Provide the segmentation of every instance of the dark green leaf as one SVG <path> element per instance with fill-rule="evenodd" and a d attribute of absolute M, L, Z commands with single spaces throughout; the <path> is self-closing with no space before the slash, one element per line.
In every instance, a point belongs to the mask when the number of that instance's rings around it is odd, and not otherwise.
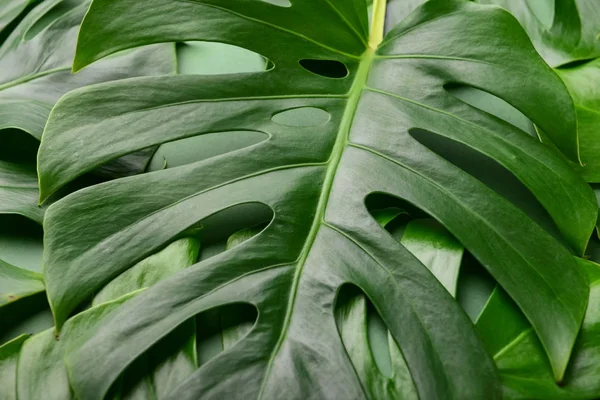
<path fill-rule="evenodd" d="M 119 50 L 163 41 L 204 40 L 232 43 L 265 56 L 274 67 L 265 72 L 229 75 L 136 78 L 72 91 L 58 103 L 44 133 L 39 158 L 42 199 L 85 172 L 137 150 L 196 135 L 241 130 L 267 133 L 266 141 L 196 163 L 105 183 L 76 193 L 50 206 L 46 218 L 45 279 L 58 328 L 77 306 L 112 279 L 212 215 L 243 203 L 268 204 L 274 215 L 267 228 L 251 240 L 178 273 L 125 304 L 87 342 L 67 355 L 73 388 L 80 397 L 100 400 L 127 366 L 173 329 L 203 311 L 228 304 L 249 303 L 258 308 L 258 321 L 243 340 L 207 364 L 171 394 L 170 398 L 191 399 L 203 396 L 358 398 L 366 397 L 335 324 L 334 305 L 339 288 L 348 282 L 360 287 L 373 304 L 404 357 L 420 398 L 497 398 L 497 375 L 465 314 L 422 263 L 378 225 L 365 207 L 365 198 L 376 191 L 404 199 L 434 217 L 466 247 L 517 302 L 541 338 L 557 379 L 562 378 L 587 305 L 587 284 L 570 253 L 524 213 L 480 181 L 418 142 L 420 129 L 481 151 L 515 175 L 539 200 L 573 248 L 582 253 L 596 219 L 597 208 L 590 188 L 546 147 L 521 130 L 457 99 L 444 89 L 452 82 L 477 87 L 504 99 L 526 115 L 574 160 L 578 155 L 573 104 L 559 78 L 541 60 L 514 19 L 502 9 L 455 1 L 429 1 L 389 32 L 375 52 L 383 26 L 385 3 L 375 2 L 373 31 L 367 37 L 366 6 L 359 0 L 337 4 L 309 0 L 282 7 L 259 1 L 223 0 L 169 1 L 95 0 L 86 18 L 79 36 L 76 69 Z M 333 79 L 301 66 L 300 60 L 324 60 L 328 66 L 344 64 L 349 76 Z M 302 118 L 301 123 L 281 124 L 271 117 L 295 109 L 330 114 L 327 120 Z"/>

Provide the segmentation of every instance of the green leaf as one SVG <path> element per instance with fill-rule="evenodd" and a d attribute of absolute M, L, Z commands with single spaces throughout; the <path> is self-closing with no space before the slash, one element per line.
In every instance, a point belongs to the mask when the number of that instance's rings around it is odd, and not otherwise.
<path fill-rule="evenodd" d="M 137 290 L 149 287 L 185 268 L 195 263 L 198 257 L 199 243 L 196 239 L 186 238 L 174 242 L 158 253 L 143 260 L 117 277 L 101 289 L 94 297 L 91 305 L 97 305 L 113 300 L 126 294 Z"/>
<path fill-rule="evenodd" d="M 577 115 L 579 135 L 581 144 L 581 157 L 584 164 L 581 173 L 584 179 L 589 182 L 600 182 L 600 131 L 600 89 L 599 85 L 590 83 L 600 81 L 600 58 L 576 67 L 570 68 L 560 68 L 556 70 L 566 85 L 574 101 Z"/>
<path fill-rule="evenodd" d="M 402 353 L 396 342 L 379 317 L 375 317 L 373 307 L 362 292 L 343 287 L 336 301 L 336 320 L 345 347 L 369 396 L 374 399 L 385 398 L 418 399 L 418 395 Z M 462 256 L 462 247 L 441 227 L 433 220 L 422 219 L 410 221 L 402 230 L 401 242 L 414 255 L 429 268 L 439 281 L 444 283 L 454 297 L 455 289 Z M 384 227 L 388 227 L 391 222 L 399 217 L 409 215 L 404 210 L 397 208 L 370 210 L 373 217 Z"/>
<path fill-rule="evenodd" d="M 128 52 L 122 55 L 105 60 L 81 74 L 71 75 L 71 68 L 79 25 L 89 5 L 88 0 L 46 0 L 29 12 L 0 47 L 0 112 L 2 116 L 0 123 L 0 129 L 13 128 L 21 129 L 40 139 L 49 112 L 56 101 L 65 93 L 76 88 L 95 83 L 136 76 L 167 74 L 173 72 L 173 50 L 171 46 L 152 46 Z"/>
<path fill-rule="evenodd" d="M 578 259 L 579 264 L 589 277 L 591 286 L 589 303 L 583 325 L 573 350 L 573 355 L 563 381 L 559 386 L 553 379 L 552 371 L 539 340 L 514 303 L 503 294 L 495 291 L 477 323 L 477 327 L 488 348 L 493 354 L 503 379 L 506 399 L 528 399 L 535 398 L 552 400 L 589 399 L 600 397 L 600 368 L 597 361 L 600 354 L 600 265 L 589 261 Z"/>
<path fill-rule="evenodd" d="M 17 400 L 16 390 L 17 376 L 17 364 L 20 350 L 24 342 L 29 336 L 24 334 L 0 346 L 0 386 L 2 389 L 2 400 Z"/>
<path fill-rule="evenodd" d="M 75 316 L 65 324 L 60 341 L 55 335 L 56 331 L 52 328 L 33 336 L 26 341 L 20 352 L 17 375 L 17 387 L 18 399 L 23 400 L 45 399 L 52 400 L 67 400 L 75 398 L 70 389 L 66 368 L 63 362 L 65 352 L 70 346 L 74 346 L 77 341 L 81 340 L 98 326 L 106 315 L 139 292 L 134 292 L 111 302 L 94 307 Z"/>
<path fill-rule="evenodd" d="M 13 302 L 25 297 L 44 291 L 43 277 L 40 274 L 13 266 L 0 260 L 0 307 L 8 303 Z"/>
<path fill-rule="evenodd" d="M 44 208 L 38 207 L 37 203 L 37 199 L 39 195 L 37 175 L 34 165 L 30 165 L 10 162 L 0 160 L 0 213 L 5 214 L 19 214 L 41 224 L 43 219 Z"/>
<path fill-rule="evenodd" d="M 424 219 L 409 222 L 402 236 L 401 243 L 426 266 L 427 266 L 453 297 L 456 297 L 456 289 L 461 262 L 464 248 L 448 231 L 435 220 Z"/>
<path fill-rule="evenodd" d="M 162 399 L 197 368 L 195 325 L 192 320 L 181 326 L 140 358 L 125 372 L 120 389 L 122 399 Z M 140 262 L 130 269 L 117 277 L 103 288 L 93 299 L 92 305 L 99 305 L 116 299 L 129 293 L 152 286 L 160 281 L 193 264 L 197 259 L 200 246 L 198 240 L 190 238 L 184 238 L 174 242 L 161 251 Z"/>
<path fill-rule="evenodd" d="M 499 5 L 512 13 L 526 30 L 536 49 L 551 66 L 555 67 L 579 60 L 585 60 L 600 57 L 600 41 L 597 36 L 600 32 L 600 4 L 594 0 L 554 0 L 550 1 L 530 0 L 476 0 L 480 3 Z"/>
<path fill-rule="evenodd" d="M 242 397 L 299 397 L 366 398 L 336 327 L 333 305 L 340 287 L 348 282 L 360 287 L 374 305 L 403 355 L 420 398 L 497 398 L 497 375 L 466 315 L 422 263 L 378 225 L 364 205 L 370 193 L 385 193 L 405 200 L 435 218 L 470 251 L 514 299 L 535 328 L 552 363 L 555 379 L 562 378 L 587 305 L 588 287 L 569 251 L 512 203 L 420 142 L 423 131 L 467 146 L 492 159 L 515 175 L 542 204 L 572 247 L 582 253 L 596 219 L 597 209 L 591 189 L 552 151 L 518 128 L 472 107 L 448 93 L 444 86 L 456 82 L 492 93 L 522 111 L 572 158 L 577 159 L 575 118 L 568 93 L 557 76 L 537 55 L 514 18 L 499 8 L 458 1 L 428 1 L 388 33 L 376 51 L 373 47 L 383 28 L 383 3 L 375 2 L 373 32 L 367 37 L 366 6 L 360 1 L 334 3 L 309 0 L 282 7 L 260 1 L 173 1 L 95 0 L 80 31 L 75 69 L 118 51 L 155 42 L 190 40 L 218 41 L 240 46 L 264 56 L 275 66 L 264 72 L 228 75 L 136 78 L 72 91 L 57 104 L 44 133 L 38 157 L 42 199 L 75 178 L 111 160 L 151 146 L 201 134 L 242 130 L 267 133 L 265 141 L 196 163 L 100 184 L 73 194 L 49 207 L 45 221 L 45 281 L 58 329 L 73 310 L 113 278 L 215 213 L 246 203 L 269 205 L 274 215 L 267 228 L 251 240 L 178 273 L 127 303 L 84 344 L 67 355 L 73 388 L 80 398 L 101 399 L 128 365 L 176 327 L 203 311 L 228 304 L 249 303 L 258 308 L 259 319 L 243 340 L 207 364 L 171 394 L 171 398 L 223 397 L 233 392 Z M 273 116 L 296 109 L 315 116 L 293 124 L 280 124 Z M 340 63 L 349 71 L 342 77 Z"/>
<path fill-rule="evenodd" d="M 4 0 L 0 5 L 0 33 L 14 20 L 25 10 L 28 5 L 32 3 L 37 0 Z"/>
<path fill-rule="evenodd" d="M 574 100 L 577 117 L 582 166 L 572 165 L 589 182 L 600 182 L 599 150 L 597 132 L 600 119 L 600 92 L 598 85 L 590 84 L 600 78 L 599 68 L 600 46 L 600 4 L 594 0 L 555 0 L 546 2 L 534 0 L 521 1 L 501 0 L 480 0 L 480 2 L 497 4 L 509 10 L 521 23 L 528 33 L 536 48 L 550 65 L 556 67 L 556 71 L 564 82 Z"/>
<path fill-rule="evenodd" d="M 88 0 L 47 0 L 32 8 L 14 28 L 6 40 L 0 43 L 0 136 L 5 137 L 7 129 L 19 129 L 31 135 L 39 140 L 51 109 L 57 100 L 69 90 L 95 83 L 136 76 L 167 74 L 173 72 L 173 48 L 168 45 L 159 45 L 131 51 L 104 61 L 80 74 L 72 75 L 71 68 L 79 25 L 89 5 Z M 41 223 L 44 210 L 37 207 L 38 191 L 34 160 L 0 161 L 0 213 L 18 213 Z M 145 150 L 113 162 L 97 171 L 110 176 L 122 176 L 143 171 L 153 151 Z M 7 9 L 0 9 L 0 28 L 4 19 L 13 14 L 5 14 L 9 9 L 21 12 L 30 2 L 9 1 L 6 5 Z M 30 144 L 34 155 L 38 144 Z M 11 137 L 2 140 L 11 145 Z"/>

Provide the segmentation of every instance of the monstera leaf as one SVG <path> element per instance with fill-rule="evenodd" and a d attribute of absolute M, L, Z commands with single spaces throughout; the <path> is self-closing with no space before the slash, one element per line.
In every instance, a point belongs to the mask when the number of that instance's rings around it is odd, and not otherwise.
<path fill-rule="evenodd" d="M 576 107 L 580 141 L 582 166 L 573 165 L 588 182 L 600 182 L 599 131 L 600 121 L 600 90 L 596 83 L 600 77 L 600 9 L 600 3 L 595 0 L 558 0 L 552 1 L 522 0 L 479 0 L 480 3 L 501 5 L 517 17 L 529 35 L 535 47 L 550 65 L 555 67 L 557 72 L 564 82 L 572 96 Z"/>
<path fill-rule="evenodd" d="M 581 157 L 584 164 L 580 170 L 583 178 L 590 182 L 600 182 L 600 86 L 591 82 L 600 82 L 600 57 L 594 60 L 581 65 L 570 68 L 560 68 L 556 71 L 565 83 L 575 103 L 577 115 L 581 147 Z M 600 11 L 597 16 L 600 18 Z"/>
<path fill-rule="evenodd" d="M 600 367 L 597 361 L 600 353 L 599 330 L 600 315 L 598 306 L 600 301 L 600 265 L 590 261 L 578 259 L 581 268 L 588 276 L 591 287 L 588 307 L 580 334 L 576 342 L 574 352 L 563 382 L 560 386 L 553 380 L 551 368 L 537 337 L 518 308 L 501 289 L 495 289 L 477 321 L 476 326 L 485 342 L 489 352 L 494 355 L 495 360 L 503 379 L 505 399 L 530 399 L 535 398 L 553 400 L 580 399 L 580 400 L 600 398 Z"/>
<path fill-rule="evenodd" d="M 105 60 L 81 74 L 73 75 L 71 69 L 79 25 L 89 5 L 88 0 L 45 0 L 28 12 L 0 46 L 0 131 L 4 147 L 14 145 L 16 129 L 29 134 L 39 140 L 51 108 L 62 95 L 73 89 L 94 83 L 136 76 L 169 74 L 173 72 L 174 61 L 172 45 L 161 45 L 142 48 Z M 28 153 L 33 153 L 32 159 L 19 148 L 8 161 L 4 156 L 0 162 L 0 213 L 17 213 L 41 223 L 43 210 L 38 208 L 35 199 L 38 195 L 35 159 L 37 142 L 28 143 Z M 152 153 L 145 152 L 128 156 L 105 168 L 105 172 L 116 174 L 129 174 L 142 171 Z M 10 9 L 16 11 L 30 3 L 9 1 Z M 7 130 L 14 130 L 7 138 Z"/>
<path fill-rule="evenodd" d="M 570 97 L 559 79 L 535 52 L 516 20 L 502 9 L 458 1 L 429 1 L 384 35 L 385 2 L 375 1 L 369 30 L 366 4 L 359 0 L 337 4 L 327 1 L 277 2 L 230 0 L 167 1 L 95 0 L 82 24 L 74 66 L 75 71 L 118 51 L 159 42 L 194 40 L 224 42 L 259 53 L 268 59 L 268 71 L 235 75 L 146 77 L 96 85 L 69 92 L 55 107 L 44 132 L 38 162 L 42 200 L 87 171 L 136 151 L 180 139 L 217 132 L 248 131 L 264 134 L 261 142 L 199 162 L 108 182 L 76 192 L 50 206 L 45 217 L 44 279 L 59 334 L 72 314 L 111 280 L 220 213 L 253 203 L 269 207 L 272 217 L 267 226 L 253 238 L 171 276 L 116 308 L 97 328 L 65 350 L 70 384 L 78 398 L 102 399 L 128 367 L 163 338 L 203 311 L 243 302 L 257 309 L 258 319 L 241 340 L 180 383 L 166 398 L 369 398 L 362 382 L 377 378 L 361 375 L 335 314 L 338 291 L 349 285 L 363 293 L 379 314 L 394 344 L 394 366 L 405 365 L 419 398 L 499 398 L 500 391 L 495 369 L 466 315 L 424 264 L 381 227 L 365 206 L 371 195 L 390 195 L 424 211 L 446 228 L 492 275 L 523 312 L 541 342 L 556 380 L 561 381 L 588 302 L 588 285 L 571 252 L 582 254 L 598 214 L 592 190 L 550 149 L 520 129 L 460 101 L 445 89 L 456 84 L 475 87 L 500 97 L 524 113 L 572 160 L 578 160 L 575 116 Z M 517 206 L 444 157 L 442 147 L 468 148 L 509 171 L 534 195 L 553 220 L 565 244 L 542 228 Z"/>
<path fill-rule="evenodd" d="M 594 0 L 555 0 L 549 1 L 527 0 L 475 0 L 480 3 L 498 5 L 510 11 L 519 21 L 527 32 L 537 50 L 551 66 L 556 67 L 575 61 L 592 59 L 600 56 L 600 41 L 597 37 L 600 33 L 600 3 Z"/>

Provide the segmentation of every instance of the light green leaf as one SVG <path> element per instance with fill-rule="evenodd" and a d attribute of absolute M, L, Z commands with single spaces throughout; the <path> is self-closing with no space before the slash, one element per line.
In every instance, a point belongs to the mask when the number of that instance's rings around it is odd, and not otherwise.
<path fill-rule="evenodd" d="M 116 300 L 91 308 L 75 316 L 66 323 L 59 339 L 57 338 L 55 329 L 50 329 L 35 335 L 28 339 L 23 346 L 19 358 L 17 377 L 17 386 L 18 400 L 37 400 L 41 399 L 54 400 L 65 400 L 74 399 L 68 380 L 66 367 L 63 361 L 65 351 L 98 327 L 105 316 L 139 292 L 135 292 Z"/>
<path fill-rule="evenodd" d="M 0 346 L 0 387 L 2 391 L 2 400 L 17 400 L 16 390 L 17 376 L 17 364 L 21 347 L 29 335 L 22 335 Z"/>
<path fill-rule="evenodd" d="M 34 2 L 36 0 L 3 0 L 0 4 L 0 33 L 14 20 L 22 13 L 29 4 Z"/>
<path fill-rule="evenodd" d="M 527 324 L 515 304 L 503 295 L 504 300 L 500 300 L 496 291 L 491 298 L 477 323 L 477 327 L 488 347 L 495 354 L 494 358 L 503 378 L 506 399 L 531 399 L 564 400 L 575 399 L 582 400 L 600 398 L 600 367 L 597 361 L 600 354 L 600 265 L 579 258 L 578 263 L 589 276 L 591 287 L 589 304 L 581 331 L 574 347 L 573 354 L 564 378 L 560 385 L 554 381 L 551 368 L 539 340 L 532 329 Z"/>
<path fill-rule="evenodd" d="M 6 137 L 7 129 L 18 129 L 31 135 L 39 140 L 51 109 L 58 99 L 70 90 L 95 83 L 137 76 L 168 74 L 174 72 L 174 53 L 172 45 L 158 45 L 130 51 L 103 61 L 81 74 L 73 75 L 71 69 L 79 25 L 89 5 L 89 0 L 45 0 L 30 10 L 0 45 L 0 134 L 2 146 L 11 145 L 12 137 Z M 44 210 L 37 207 L 37 179 L 34 160 L 0 160 L 0 213 L 18 213 L 41 223 Z M 101 167 L 96 171 L 110 177 L 128 175 L 143 171 L 154 150 L 144 150 Z M 30 1 L 21 2 L 9 1 L 5 6 L 16 12 L 23 9 Z M 0 7 L 0 28 L 2 23 L 2 17 L 8 17 Z M 34 142 L 30 146 L 35 155 L 38 144 Z"/>
<path fill-rule="evenodd" d="M 25 297 L 44 291 L 43 279 L 41 275 L 30 271 L 13 266 L 0 260 L 0 307 L 8 303 L 13 302 Z"/>
<path fill-rule="evenodd" d="M 456 297 L 456 289 L 460 267 L 464 249 L 462 245 L 442 226 L 436 220 L 422 219 L 409 222 L 404 232 L 400 242 L 426 266 L 427 266 L 453 297 Z"/>
<path fill-rule="evenodd" d="M 373 353 L 375 351 L 370 344 L 374 338 L 370 336 L 368 326 L 367 300 L 364 294 L 356 291 L 351 291 L 340 295 L 336 302 L 338 308 L 336 315 L 339 330 L 346 350 L 366 391 L 369 398 L 378 399 L 390 398 L 407 400 L 418 399 L 417 391 L 401 351 L 391 334 L 386 329 L 382 332 L 384 336 L 380 338 L 388 343 L 377 343 L 380 347 L 384 347 L 385 351 L 384 356 L 388 358 L 390 373 L 386 374 L 382 373 Z"/>
<path fill-rule="evenodd" d="M 498 5 L 508 10 L 516 17 L 527 32 L 537 50 L 551 66 L 555 67 L 579 60 L 585 60 L 600 57 L 600 41 L 597 36 L 600 32 L 600 3 L 595 0 L 476 0 L 480 3 Z"/>
<path fill-rule="evenodd" d="M 196 239 L 188 238 L 175 241 L 163 250 L 143 260 L 117 277 L 101 289 L 94 297 L 91 305 L 97 305 L 113 300 L 131 292 L 149 287 L 185 268 L 195 263 L 197 259 L 200 246 Z"/>
<path fill-rule="evenodd" d="M 283 7 L 260 1 L 222 0 L 173 1 L 94 0 L 79 35 L 76 69 L 117 51 L 162 41 L 203 40 L 231 43 L 262 55 L 275 66 L 267 71 L 245 74 L 138 78 L 71 91 L 56 105 L 44 134 L 38 158 L 42 198 L 98 165 L 142 149 L 196 135 L 241 130 L 267 133 L 268 138 L 256 144 L 195 163 L 109 182 L 82 190 L 50 206 L 45 219 L 45 281 L 57 324 L 60 329 L 69 314 L 111 279 L 219 211 L 250 203 L 266 204 L 273 212 L 272 222 L 253 239 L 180 272 L 127 303 L 84 344 L 67 355 L 72 386 L 80 398 L 101 399 L 130 363 L 178 326 L 201 312 L 228 304 L 249 303 L 258 309 L 258 321 L 244 339 L 202 367 L 171 394 L 171 398 L 194 399 L 201 395 L 217 397 L 280 398 L 284 397 L 367 398 L 335 325 L 334 304 L 340 286 L 350 283 L 360 287 L 375 307 L 405 359 L 419 398 L 498 398 L 497 373 L 465 314 L 422 263 L 377 224 L 364 205 L 367 195 L 381 192 L 407 201 L 435 218 L 471 252 L 520 306 L 542 340 L 557 379 L 562 378 L 587 305 L 587 284 L 569 251 L 528 216 L 496 192 L 422 143 L 423 131 L 462 144 L 489 157 L 515 175 L 542 204 L 572 247 L 582 252 L 595 223 L 597 208 L 591 189 L 553 152 L 523 131 L 457 99 L 445 90 L 445 85 L 457 82 L 495 94 L 523 112 L 572 158 L 577 159 L 575 117 L 567 91 L 560 80 L 535 52 L 515 20 L 502 9 L 458 1 L 428 1 L 388 33 L 376 50 L 376 42 L 383 30 L 384 2 L 375 2 L 373 32 L 367 36 L 366 5 L 358 0 L 337 4 L 308 0 Z M 273 116 L 296 109 L 330 117 L 283 125 Z M 101 366 L 91 360 L 107 360 Z"/>
<path fill-rule="evenodd" d="M 5 214 L 19 214 L 31 219 L 41 224 L 43 219 L 44 209 L 37 205 L 37 199 L 39 194 L 36 169 L 34 165 L 21 164 L 0 160 L 0 213 Z"/>
<path fill-rule="evenodd" d="M 593 82 L 600 82 L 600 58 L 582 65 L 570 68 L 560 68 L 556 70 L 566 85 L 574 101 L 577 115 L 579 134 L 581 146 L 581 157 L 584 164 L 580 170 L 584 179 L 589 182 L 600 182 L 600 85 Z"/>

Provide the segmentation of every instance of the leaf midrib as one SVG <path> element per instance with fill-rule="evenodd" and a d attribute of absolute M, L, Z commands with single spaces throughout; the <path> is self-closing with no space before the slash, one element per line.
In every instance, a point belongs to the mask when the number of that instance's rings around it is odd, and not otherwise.
<path fill-rule="evenodd" d="M 67 71 L 70 71 L 71 67 L 61 67 L 48 70 L 41 72 L 34 73 L 18 79 L 4 83 L 5 84 L 0 84 L 0 91 L 8 89 L 31 81 L 37 79 L 56 73 Z"/>
<path fill-rule="evenodd" d="M 257 399 L 262 399 L 265 386 L 269 379 L 275 358 L 279 351 L 285 339 L 290 325 L 300 280 L 306 261 L 316 239 L 318 233 L 325 222 L 324 217 L 336 173 L 342 158 L 343 152 L 349 142 L 349 134 L 362 94 L 367 85 L 367 81 L 375 56 L 376 48 L 382 40 L 386 11 L 386 0 L 375 0 L 373 8 L 373 19 L 368 42 L 369 46 L 362 55 L 353 84 L 347 95 L 348 98 L 336 140 L 329 159 L 326 163 L 328 166 L 312 225 L 300 255 L 297 265 L 297 269 L 293 280 L 282 331 L 272 352 L 264 375 L 259 394 Z"/>

